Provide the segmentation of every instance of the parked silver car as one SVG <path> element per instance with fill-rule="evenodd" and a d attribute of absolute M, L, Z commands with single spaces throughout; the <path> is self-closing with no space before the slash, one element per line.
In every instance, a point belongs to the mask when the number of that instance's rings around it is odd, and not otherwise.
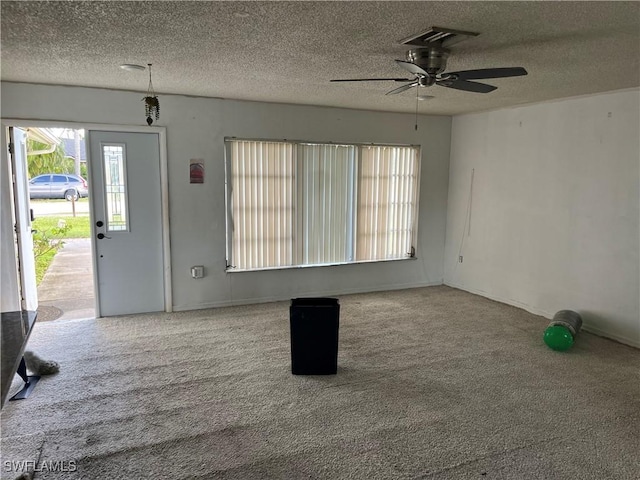
<path fill-rule="evenodd" d="M 68 174 L 43 174 L 37 176 L 30 180 L 29 187 L 30 198 L 44 198 L 48 199 L 55 198 L 64 198 L 69 201 L 88 196 L 88 186 L 86 180 L 79 176 Z"/>

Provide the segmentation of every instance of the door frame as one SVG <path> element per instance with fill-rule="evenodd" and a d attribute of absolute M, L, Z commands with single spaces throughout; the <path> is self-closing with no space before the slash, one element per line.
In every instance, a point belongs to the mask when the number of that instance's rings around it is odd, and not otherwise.
<path fill-rule="evenodd" d="M 28 178 L 24 178 L 28 175 L 27 148 L 27 141 L 28 135 L 26 130 L 14 126 L 7 129 L 9 134 L 7 140 L 13 148 L 9 150 L 8 158 L 10 163 L 10 168 L 13 179 L 12 185 L 13 197 L 12 202 L 14 213 L 16 240 L 16 253 L 18 260 L 21 311 L 37 311 L 38 306 L 32 220 L 33 216 L 30 206 Z M 22 258 L 25 254 L 32 258 Z"/>
<path fill-rule="evenodd" d="M 168 164 L 166 127 L 152 126 L 104 124 L 96 123 L 88 123 L 52 120 L 37 120 L 6 118 L 1 118 L 0 123 L 2 129 L 13 127 L 26 128 L 30 127 L 83 129 L 87 132 L 91 130 L 133 133 L 158 133 L 160 160 L 160 168 L 162 243 L 164 298 L 165 312 L 172 312 L 172 296 L 170 234 L 169 211 Z M 101 316 L 99 304 L 99 292 L 97 280 L 97 262 L 96 255 L 92 255 L 96 318 Z M 90 194 L 89 202 L 92 251 L 96 252 L 96 234 L 94 220 L 94 204 L 93 195 Z M 86 147 L 88 176 L 90 177 L 93 160 L 91 159 L 88 144 Z"/>

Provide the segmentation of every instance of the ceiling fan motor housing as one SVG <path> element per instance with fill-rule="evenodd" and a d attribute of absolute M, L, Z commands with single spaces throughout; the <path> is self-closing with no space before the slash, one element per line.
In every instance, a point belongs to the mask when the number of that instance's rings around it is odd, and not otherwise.
<path fill-rule="evenodd" d="M 432 47 L 411 49 L 407 51 L 406 56 L 407 61 L 419 66 L 428 73 L 434 76 L 441 73 L 446 69 L 446 65 L 449 54 L 449 50 L 437 47 Z"/>

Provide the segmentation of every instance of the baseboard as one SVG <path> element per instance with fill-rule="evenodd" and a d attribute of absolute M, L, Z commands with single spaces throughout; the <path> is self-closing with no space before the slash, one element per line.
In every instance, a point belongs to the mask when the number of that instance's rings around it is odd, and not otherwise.
<path fill-rule="evenodd" d="M 548 319 L 552 319 L 555 312 L 553 313 L 513 300 L 494 295 L 479 289 L 474 289 L 451 282 L 444 281 L 445 285 L 485 297 L 495 301 L 520 308 L 530 313 L 541 316 Z M 624 337 L 604 331 L 590 324 L 584 323 L 582 329 L 585 331 L 627 345 L 640 349 L 640 342 Z"/>
<path fill-rule="evenodd" d="M 369 287 L 342 289 L 338 291 L 334 290 L 320 291 L 297 292 L 293 295 L 287 295 L 263 297 L 258 297 L 228 300 L 195 305 L 183 306 L 173 306 L 173 311 L 185 311 L 245 305 L 283 301 L 287 301 L 299 297 L 320 297 L 337 296 L 355 294 L 408 289 L 442 285 L 442 281 L 436 282 L 426 282 L 403 284 L 384 285 L 373 288 Z"/>
<path fill-rule="evenodd" d="M 553 317 L 553 313 L 534 307 L 524 303 L 494 295 L 488 292 L 478 289 L 469 288 L 463 285 L 445 281 L 444 285 L 478 295 L 502 303 L 520 308 L 530 313 L 550 319 Z"/>
<path fill-rule="evenodd" d="M 583 326 L 583 330 L 598 336 L 610 339 L 620 343 L 640 349 L 640 341 L 636 341 L 614 334 L 609 333 L 598 328 L 592 325 L 584 324 Z"/>

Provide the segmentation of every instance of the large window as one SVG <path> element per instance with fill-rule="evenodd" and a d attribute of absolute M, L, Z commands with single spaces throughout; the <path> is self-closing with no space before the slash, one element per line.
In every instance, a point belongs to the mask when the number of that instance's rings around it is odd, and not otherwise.
<path fill-rule="evenodd" d="M 227 139 L 227 256 L 228 270 L 250 270 L 402 259 L 414 257 L 418 213 L 420 154 L 418 146 L 348 145 Z"/>

